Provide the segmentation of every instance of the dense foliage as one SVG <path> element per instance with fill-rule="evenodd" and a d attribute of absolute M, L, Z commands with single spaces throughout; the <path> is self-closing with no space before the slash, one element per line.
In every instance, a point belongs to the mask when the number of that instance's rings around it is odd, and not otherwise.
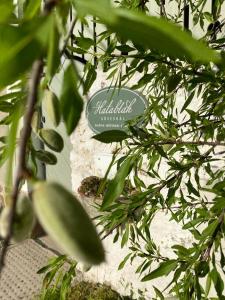
<path fill-rule="evenodd" d="M 223 299 L 224 284 L 222 279 L 225 263 L 222 243 L 224 236 L 224 198 L 224 139 L 225 135 L 224 120 L 224 43 L 222 11 L 223 0 L 216 0 L 209 4 L 205 1 L 156 1 L 153 6 L 147 0 L 124 0 L 111 3 L 107 0 L 54 0 L 44 1 L 38 0 L 10 1 L 6 0 L 0 2 L 0 88 L 2 92 L 0 99 L 0 110 L 3 114 L 0 124 L 8 127 L 7 136 L 1 136 L 0 161 L 1 166 L 7 161 L 6 187 L 8 192 L 7 203 L 11 208 L 1 256 L 1 268 L 8 244 L 14 233 L 13 227 L 19 210 L 17 203 L 22 185 L 26 180 L 33 189 L 38 178 L 38 160 L 47 164 L 57 164 L 57 159 L 53 152 L 37 148 L 30 135 L 35 135 L 52 151 L 60 152 L 63 148 L 63 139 L 56 130 L 60 120 L 64 121 L 68 135 L 72 133 L 77 126 L 83 107 L 82 94 L 86 95 L 97 76 L 96 67 L 101 68 L 114 85 L 128 85 L 143 92 L 150 103 L 145 114 L 127 125 L 127 132 L 121 142 L 121 133 L 113 131 L 111 142 L 120 140 L 121 149 L 126 150 L 126 156 L 115 156 L 113 163 L 117 163 L 118 171 L 115 177 L 108 185 L 100 211 L 100 221 L 107 235 L 116 231 L 115 242 L 122 232 L 122 247 L 129 242 L 130 253 L 118 268 L 123 267 L 127 261 L 139 257 L 142 261 L 136 272 L 140 273 L 142 282 L 172 273 L 171 282 L 164 292 L 155 287 L 156 297 L 163 299 L 163 294 L 169 292 L 181 299 L 209 299 L 210 289 L 215 290 L 217 299 Z M 172 245 L 173 257 L 162 255 L 151 234 L 151 223 L 159 211 L 163 211 L 192 235 L 194 241 L 189 245 Z M 42 129 L 40 120 L 41 105 L 47 101 L 54 128 Z M 63 67 L 65 71 L 59 100 L 51 90 L 51 82 L 57 72 Z M 118 201 L 128 177 L 137 191 Z M 101 32 L 93 37 L 75 29 L 78 22 L 87 30 L 100 25 Z M 95 137 L 102 142 L 110 142 L 108 132 L 106 141 L 104 133 Z M 17 147 L 19 151 L 16 173 L 14 171 L 14 161 Z M 61 203 L 55 209 L 63 220 Z M 74 241 L 82 249 L 78 236 L 74 236 Z M 24 116 L 24 123 L 20 134 L 20 121 Z M 46 229 L 50 234 L 54 228 L 50 225 Z M 184 30 L 171 22 L 182 25 L 184 19 Z M 105 190 L 102 182 L 99 193 Z M 50 194 L 47 184 L 45 196 Z M 77 70 L 83 65 L 83 74 Z M 198 35 L 198 41 L 190 34 Z M 65 290 L 62 299 L 66 297 Z M 41 219 L 36 210 L 37 217 Z"/>

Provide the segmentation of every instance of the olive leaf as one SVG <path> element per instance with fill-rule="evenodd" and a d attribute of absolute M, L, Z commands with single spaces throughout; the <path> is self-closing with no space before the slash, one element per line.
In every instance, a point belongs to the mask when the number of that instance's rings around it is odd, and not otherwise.
<path fill-rule="evenodd" d="M 16 80 L 21 75 L 30 68 L 34 60 L 40 55 L 41 51 L 41 44 L 35 39 L 33 33 L 28 31 L 23 27 L 18 28 L 14 26 L 4 24 L 0 24 L 0 69 L 5 71 L 0 73 L 0 89 Z"/>
<path fill-rule="evenodd" d="M 167 85 L 167 89 L 168 93 L 170 93 L 176 89 L 182 78 L 183 77 L 179 74 L 175 74 L 171 76 L 168 79 Z"/>
<path fill-rule="evenodd" d="M 120 142 L 128 138 L 129 136 L 128 134 L 122 131 L 118 130 L 110 130 L 98 134 L 92 137 L 92 138 L 101 142 L 104 143 Z"/>
<path fill-rule="evenodd" d="M 141 280 L 142 282 L 151 280 L 162 276 L 166 276 L 175 269 L 177 265 L 177 261 L 175 260 L 170 260 L 160 263 L 159 267 L 153 271 L 149 274 L 147 275 Z"/>
<path fill-rule="evenodd" d="M 97 76 L 96 67 L 91 65 L 88 65 L 88 71 L 86 77 L 84 81 L 84 94 L 87 94 L 90 89 L 92 85 L 96 79 Z"/>
<path fill-rule="evenodd" d="M 59 44 L 60 38 L 56 22 L 55 18 L 52 17 L 52 21 L 50 24 L 49 42 L 48 46 L 47 65 L 47 73 L 46 75 L 48 79 L 51 79 L 57 71 L 58 68 L 60 63 L 60 57 Z"/>
<path fill-rule="evenodd" d="M 176 25 L 169 22 L 164 19 L 146 15 L 142 13 L 130 10 L 114 8 L 110 6 L 109 2 L 100 0 L 94 2 L 91 0 L 73 0 L 74 5 L 81 14 L 91 14 L 97 17 L 112 30 L 118 33 L 121 37 L 129 39 L 138 44 L 146 47 L 150 49 L 157 50 L 172 57 L 178 57 L 182 59 L 187 59 L 193 61 L 199 61 L 205 63 L 213 62 L 217 63 L 220 61 L 220 57 L 218 53 L 210 49 L 200 41 L 195 40 L 189 33 L 184 31 Z M 107 13 L 110 9 L 110 14 Z"/>
<path fill-rule="evenodd" d="M 116 199 L 116 198 L 120 196 L 123 190 L 125 182 L 125 180 L 129 173 L 133 163 L 134 159 L 134 157 L 132 156 L 125 159 L 125 160 L 121 165 L 117 172 L 117 173 L 114 178 L 109 184 L 108 188 L 104 196 L 103 202 L 101 208 L 102 211 L 107 210 L 111 203 L 112 204 Z"/>
<path fill-rule="evenodd" d="M 83 107 L 83 101 L 78 91 L 77 86 L 78 82 L 76 74 L 74 68 L 72 64 L 70 64 L 65 71 L 64 74 L 63 84 L 62 91 L 60 98 L 60 102 L 63 119 L 65 123 L 68 135 L 69 134 L 71 134 L 76 127 L 79 121 Z"/>

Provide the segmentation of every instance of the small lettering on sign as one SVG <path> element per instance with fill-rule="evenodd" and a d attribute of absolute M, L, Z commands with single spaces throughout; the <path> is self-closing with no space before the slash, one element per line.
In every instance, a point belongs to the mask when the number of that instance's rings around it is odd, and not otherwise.
<path fill-rule="evenodd" d="M 147 102 L 143 95 L 137 92 L 127 88 L 108 87 L 100 90 L 91 97 L 87 105 L 86 110 L 86 114 L 90 128 L 96 133 L 98 133 L 109 130 L 125 130 L 125 125 L 126 121 L 130 120 L 142 114 L 147 106 Z"/>

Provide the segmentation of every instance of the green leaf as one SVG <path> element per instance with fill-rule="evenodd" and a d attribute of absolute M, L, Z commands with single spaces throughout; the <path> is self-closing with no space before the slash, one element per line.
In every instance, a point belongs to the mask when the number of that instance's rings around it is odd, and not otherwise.
<path fill-rule="evenodd" d="M 15 159 L 16 143 L 17 135 L 19 127 L 19 122 L 21 115 L 21 110 L 22 110 L 21 106 L 18 106 L 16 110 L 11 114 L 12 118 L 12 122 L 9 128 L 9 130 L 7 138 L 7 147 L 4 152 L 2 156 L 3 161 L 1 161 L 2 164 L 7 157 L 8 161 L 8 164 L 6 180 L 6 187 L 8 187 L 12 186 L 13 178 L 14 163 L 13 163 Z"/>
<path fill-rule="evenodd" d="M 164 148 L 158 145 L 154 145 L 155 148 L 159 154 L 163 157 L 167 158 L 167 155 L 163 149 Z"/>
<path fill-rule="evenodd" d="M 195 225 L 196 225 L 204 221 L 204 218 L 200 217 L 202 218 L 197 218 L 193 220 L 192 220 L 187 223 L 181 228 L 185 229 L 183 230 L 195 227 Z"/>
<path fill-rule="evenodd" d="M 211 287 L 212 279 L 211 281 L 210 273 L 209 273 L 206 280 L 205 293 L 206 297 L 207 297 L 210 291 Z"/>
<path fill-rule="evenodd" d="M 162 276 L 166 276 L 175 269 L 177 265 L 177 261 L 175 260 L 170 260 L 160 263 L 159 267 L 153 271 L 149 274 L 147 275 L 141 280 L 142 282 L 151 280 Z"/>
<path fill-rule="evenodd" d="M 107 210 L 107 209 L 111 203 L 113 203 L 116 199 L 116 198 L 120 196 L 123 190 L 125 182 L 125 180 L 130 171 L 130 169 L 133 163 L 134 159 L 134 157 L 132 156 L 130 157 L 129 157 L 123 162 L 114 178 L 110 183 L 106 192 L 104 196 L 103 202 L 101 208 L 102 211 Z"/>
<path fill-rule="evenodd" d="M 61 256 L 54 257 L 50 259 L 48 264 L 37 271 L 37 274 L 42 274 L 47 272 L 45 271 L 48 271 L 56 266 L 60 264 L 60 266 L 62 262 L 66 260 L 67 256 L 65 255 L 59 255 Z"/>
<path fill-rule="evenodd" d="M 122 52 L 126 52 L 126 53 L 136 50 L 135 48 L 131 47 L 128 45 L 119 45 L 121 46 L 117 46 L 116 49 Z"/>
<path fill-rule="evenodd" d="M 129 236 L 129 223 L 127 223 L 126 226 L 125 231 L 122 237 L 121 243 L 121 247 L 122 249 L 127 242 L 128 242 Z"/>
<path fill-rule="evenodd" d="M 60 38 L 58 30 L 55 19 L 52 16 L 51 29 L 50 27 L 49 40 L 48 50 L 47 61 L 47 78 L 50 80 L 54 75 L 57 71 L 60 63 L 60 59 L 59 42 Z"/>
<path fill-rule="evenodd" d="M 199 61 L 204 63 L 215 62 L 220 62 L 220 57 L 218 53 L 208 48 L 202 42 L 195 39 L 187 32 L 184 31 L 176 25 L 168 22 L 164 19 L 146 15 L 142 13 L 134 11 L 111 7 L 108 2 L 100 0 L 96 1 L 88 0 L 85 1 L 81 0 L 73 0 L 74 5 L 78 9 L 78 13 L 85 14 L 91 14 L 97 17 L 112 30 L 120 34 L 123 38 L 132 40 L 134 42 L 147 48 L 156 50 L 166 54 L 172 57 L 177 57 L 183 59 L 185 58 L 194 61 Z"/>
<path fill-rule="evenodd" d="M 203 239 L 207 237 L 208 237 L 212 236 L 216 229 L 219 223 L 220 222 L 216 219 L 217 220 L 214 220 L 210 223 L 208 225 L 202 232 L 202 234 L 201 234 Z"/>
<path fill-rule="evenodd" d="M 209 273 L 214 285 L 216 291 L 219 298 L 220 299 L 224 299 L 222 294 L 223 294 L 224 287 L 224 283 L 219 273 L 215 267 L 214 269 L 212 269 L 210 273 Z"/>
<path fill-rule="evenodd" d="M 35 151 L 35 155 L 37 159 L 47 164 L 54 165 L 57 163 L 57 159 L 55 155 L 52 153 L 51 152 L 42 150 L 37 150 L 39 151 Z"/>
<path fill-rule="evenodd" d="M 76 127 L 80 119 L 81 113 L 83 109 L 83 102 L 81 97 L 77 89 L 77 79 L 75 71 L 73 66 L 70 64 L 66 70 L 64 74 L 63 84 L 62 91 L 60 98 L 60 99 L 62 114 L 66 127 L 68 135 L 69 134 L 71 134 Z"/>
<path fill-rule="evenodd" d="M 165 299 L 161 291 L 155 287 L 153 286 L 155 292 L 157 297 L 159 297 L 160 300 L 164 300 Z"/>
<path fill-rule="evenodd" d="M 224 180 L 222 181 L 217 183 L 213 186 L 213 190 L 214 189 L 219 191 L 225 188 L 225 182 Z"/>
<path fill-rule="evenodd" d="M 128 138 L 129 137 L 125 132 L 118 130 L 109 130 L 96 135 L 91 138 L 93 138 L 103 143 L 107 143 L 120 142 Z"/>
<path fill-rule="evenodd" d="M 41 129 L 39 132 L 40 137 L 47 146 L 54 151 L 59 152 L 61 152 L 64 146 L 64 142 L 62 138 L 59 133 L 52 129 Z"/>
<path fill-rule="evenodd" d="M 10 112 L 12 110 L 13 106 L 11 103 L 6 101 L 2 101 L 1 103 L 0 101 L 0 111 L 3 112 Z"/>
<path fill-rule="evenodd" d="M 121 262 L 118 267 L 118 271 L 119 270 L 123 269 L 125 265 L 132 253 L 129 253 L 129 254 L 125 256 L 125 257 Z"/>
<path fill-rule="evenodd" d="M 198 190 L 196 190 L 192 183 L 191 184 L 190 178 L 186 185 L 188 189 L 188 193 L 190 194 L 194 193 L 193 194 L 198 197 L 200 196 Z"/>
<path fill-rule="evenodd" d="M 188 106 L 191 102 L 195 94 L 195 91 L 191 92 L 191 93 L 186 100 L 181 110 L 182 113 Z"/>
<path fill-rule="evenodd" d="M 41 51 L 41 46 L 39 42 L 34 39 L 34 34 L 22 26 L 18 27 L 14 26 L 0 24 L 0 69 L 5 71 L 0 73 L 0 89 L 11 83 L 16 80 L 18 80 L 21 75 L 30 68 L 34 60 L 40 55 Z"/>
<path fill-rule="evenodd" d="M 40 12 L 41 2 L 41 0 L 31 0 L 33 1 L 29 1 L 29 3 L 25 11 L 24 18 L 27 19 L 31 19 L 37 14 Z"/>
<path fill-rule="evenodd" d="M 196 264 L 195 269 L 195 270 L 197 277 L 205 277 L 209 272 L 210 271 L 208 262 L 204 261 L 200 261 Z"/>
<path fill-rule="evenodd" d="M 77 46 L 81 48 L 86 51 L 94 44 L 94 41 L 92 39 L 83 37 L 78 37 L 77 36 L 76 41 Z"/>
<path fill-rule="evenodd" d="M 170 93 L 176 89 L 182 78 L 183 77 L 179 74 L 175 74 L 173 75 L 168 78 L 167 85 L 167 89 L 168 93 Z"/>
<path fill-rule="evenodd" d="M 208 22 L 213 23 L 214 22 L 213 15 L 208 12 L 204 12 L 203 14 L 205 18 L 206 18 Z"/>
<path fill-rule="evenodd" d="M 1 0 L 0 7 L 0 23 L 3 23 L 7 21 L 12 15 L 14 7 L 13 6 L 13 2 L 8 0 Z"/>
<path fill-rule="evenodd" d="M 90 65 L 84 82 L 84 94 L 87 94 L 95 80 L 96 80 L 97 75 L 96 68 L 95 66 Z"/>

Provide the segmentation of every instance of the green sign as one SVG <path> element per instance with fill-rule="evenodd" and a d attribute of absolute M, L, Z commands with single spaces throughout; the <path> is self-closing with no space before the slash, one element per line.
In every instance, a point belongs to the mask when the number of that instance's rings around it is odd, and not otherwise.
<path fill-rule="evenodd" d="M 89 126 L 95 133 L 99 133 L 104 131 L 113 130 L 125 130 L 125 125 L 126 121 L 130 120 L 142 114 L 147 106 L 147 100 L 139 93 L 128 88 L 107 87 L 98 91 L 92 96 L 87 105 L 86 110 L 86 115 L 88 120 Z"/>

